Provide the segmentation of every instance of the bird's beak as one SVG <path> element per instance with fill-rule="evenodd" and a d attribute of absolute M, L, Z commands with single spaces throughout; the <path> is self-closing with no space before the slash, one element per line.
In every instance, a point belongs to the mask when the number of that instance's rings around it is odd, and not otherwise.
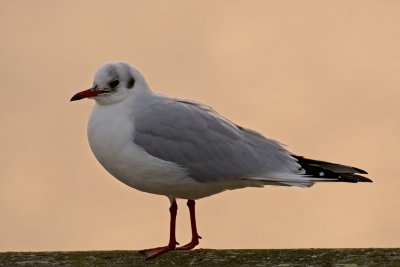
<path fill-rule="evenodd" d="M 91 88 L 86 90 L 85 90 L 78 93 L 73 96 L 70 100 L 70 101 L 74 101 L 79 100 L 86 98 L 94 97 L 100 94 L 100 92 L 99 91 L 95 91 Z"/>

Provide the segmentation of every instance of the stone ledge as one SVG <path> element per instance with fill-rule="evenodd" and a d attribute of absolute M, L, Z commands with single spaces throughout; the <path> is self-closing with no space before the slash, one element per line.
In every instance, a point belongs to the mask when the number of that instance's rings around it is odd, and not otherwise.
<path fill-rule="evenodd" d="M 223 250 L 201 249 L 190 251 L 178 251 L 166 254 L 152 260 L 145 260 L 143 256 L 136 251 L 94 251 L 72 252 L 4 252 L 0 253 L 0 266 L 111 266 L 252 266 L 250 267 L 259 266 L 400 266 L 400 248 L 395 248 L 385 249 L 368 248 L 366 249 L 236 249 L 232 250 L 228 249 Z"/>

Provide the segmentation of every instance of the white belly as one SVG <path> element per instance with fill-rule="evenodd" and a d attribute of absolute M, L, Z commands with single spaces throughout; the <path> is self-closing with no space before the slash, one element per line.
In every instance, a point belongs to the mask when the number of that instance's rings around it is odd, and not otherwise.
<path fill-rule="evenodd" d="M 107 171 L 120 181 L 138 190 L 155 194 L 165 195 L 172 198 L 197 199 L 223 191 L 224 189 L 222 185 L 199 183 L 188 176 L 185 170 L 174 163 L 155 158 L 147 153 L 140 147 L 134 144 L 134 125 L 133 114 L 127 114 L 122 112 L 118 112 L 119 105 L 108 105 L 100 106 L 96 104 L 94 107 L 88 123 L 88 137 L 90 146 L 96 158 Z"/>

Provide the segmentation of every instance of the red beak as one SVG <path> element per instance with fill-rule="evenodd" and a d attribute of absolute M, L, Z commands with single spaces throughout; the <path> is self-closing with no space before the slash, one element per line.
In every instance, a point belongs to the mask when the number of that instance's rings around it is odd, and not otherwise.
<path fill-rule="evenodd" d="M 79 100 L 86 98 L 93 97 L 97 96 L 99 93 L 100 92 L 92 91 L 92 89 L 88 89 L 83 91 L 82 91 L 74 95 L 70 100 L 70 101 L 74 101 Z"/>

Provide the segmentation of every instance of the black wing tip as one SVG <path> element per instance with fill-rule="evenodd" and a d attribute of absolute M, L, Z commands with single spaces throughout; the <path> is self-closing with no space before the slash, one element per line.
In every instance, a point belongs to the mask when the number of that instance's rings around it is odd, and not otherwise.
<path fill-rule="evenodd" d="M 357 180 L 360 182 L 366 182 L 373 183 L 373 180 L 370 179 L 362 176 L 359 176 L 361 177 Z"/>
<path fill-rule="evenodd" d="M 366 177 L 360 175 L 354 174 L 342 174 L 337 177 L 340 178 L 336 181 L 341 182 L 348 182 L 353 183 L 364 182 L 368 182 L 372 183 L 373 181 L 370 179 Z"/>
<path fill-rule="evenodd" d="M 364 174 L 368 174 L 368 172 L 364 170 L 359 168 L 353 167 L 353 170 L 354 168 L 357 172 L 356 173 Z"/>
<path fill-rule="evenodd" d="M 321 178 L 320 172 L 326 177 L 337 178 L 336 182 L 347 182 L 351 183 L 366 182 L 373 182 L 372 180 L 366 177 L 357 174 L 368 174 L 368 172 L 362 169 L 354 167 L 333 163 L 317 160 L 306 158 L 302 156 L 292 155 L 298 162 L 306 172 L 308 174 L 313 176 L 317 178 Z M 335 170 L 337 166 L 345 168 L 344 172 Z"/>

